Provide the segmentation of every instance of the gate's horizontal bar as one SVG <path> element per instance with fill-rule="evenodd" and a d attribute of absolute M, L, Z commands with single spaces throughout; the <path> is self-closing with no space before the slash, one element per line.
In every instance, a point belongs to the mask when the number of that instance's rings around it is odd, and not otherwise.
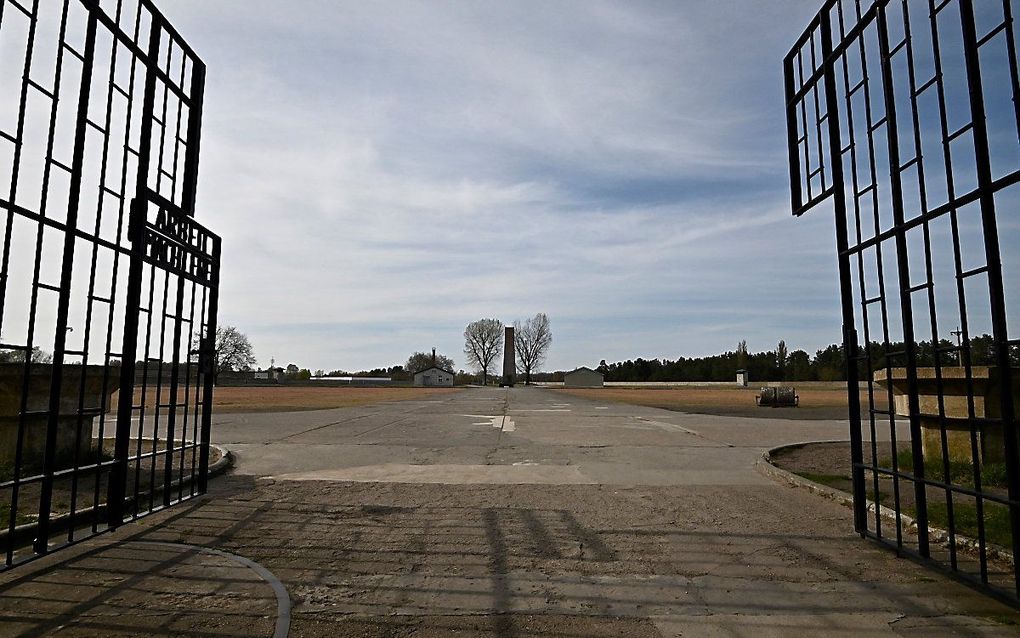
<path fill-rule="evenodd" d="M 28 9 L 20 4 L 19 0 L 7 0 L 7 2 L 13 6 L 18 9 L 23 13 L 29 18 L 33 20 L 35 19 L 33 13 Z"/>
<path fill-rule="evenodd" d="M 7 200 L 0 198 L 0 209 L 5 209 L 32 220 L 63 232 L 69 231 L 67 225 L 55 219 L 43 216 L 20 205 L 12 204 Z M 77 237 L 117 252 L 126 256 L 130 256 L 130 249 L 84 231 L 74 227 L 71 232 Z"/>
<path fill-rule="evenodd" d="M 78 0 L 96 15 L 98 21 L 110 31 L 145 67 L 145 71 L 153 73 L 175 96 L 191 108 L 194 102 L 176 82 L 161 69 L 160 60 L 150 60 L 147 52 L 137 45 L 132 37 L 123 31 L 118 23 L 99 7 L 97 0 Z M 143 0 L 142 4 L 150 13 L 153 19 L 159 27 L 170 35 L 175 44 L 181 48 L 196 66 L 205 67 L 202 61 L 172 27 L 160 11 L 148 0 Z"/>
<path fill-rule="evenodd" d="M 105 461 L 100 463 L 85 463 L 80 465 L 76 468 L 67 468 L 62 470 L 54 471 L 52 475 L 54 479 L 62 478 L 73 475 L 86 476 L 105 469 L 113 467 L 117 461 Z M 9 481 L 0 484 L 0 490 L 12 488 L 18 486 L 25 486 L 41 482 L 45 478 L 45 474 L 34 474 Z"/>
<path fill-rule="evenodd" d="M 952 484 L 926 478 L 921 478 L 900 468 L 898 472 L 886 467 L 872 465 L 866 462 L 854 462 L 853 466 L 885 476 L 894 477 L 956 493 L 962 494 L 1009 507 L 1020 507 L 1020 501 L 1012 501 L 1007 498 L 990 492 L 980 491 L 957 484 Z"/>
<path fill-rule="evenodd" d="M 937 218 L 955 209 L 959 209 L 980 199 L 983 190 L 979 187 L 948 202 L 918 216 L 898 226 L 885 231 L 842 252 L 841 255 L 848 256 L 854 255 L 894 237 L 899 233 L 904 233 L 927 222 Z M 995 193 L 1020 182 L 1020 169 L 992 183 L 991 192 Z"/>

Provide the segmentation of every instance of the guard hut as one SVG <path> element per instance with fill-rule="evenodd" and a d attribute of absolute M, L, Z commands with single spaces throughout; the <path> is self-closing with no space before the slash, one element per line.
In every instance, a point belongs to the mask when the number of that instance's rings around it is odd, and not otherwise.
<path fill-rule="evenodd" d="M 455 375 L 454 371 L 443 369 L 437 365 L 437 361 L 436 348 L 432 349 L 432 364 L 430 367 L 415 373 L 413 379 L 414 386 L 419 387 L 454 387 Z"/>
<path fill-rule="evenodd" d="M 604 386 L 604 376 L 598 372 L 586 367 L 580 367 L 564 375 L 564 387 L 571 388 L 600 388 Z"/>
<path fill-rule="evenodd" d="M 454 387 L 454 372 L 440 368 L 436 366 L 432 366 L 424 370 L 417 372 L 414 376 L 414 386 L 419 387 Z"/>
<path fill-rule="evenodd" d="M 749 374 L 747 370 L 741 369 L 736 371 L 736 382 L 738 386 L 747 388 L 749 384 Z"/>

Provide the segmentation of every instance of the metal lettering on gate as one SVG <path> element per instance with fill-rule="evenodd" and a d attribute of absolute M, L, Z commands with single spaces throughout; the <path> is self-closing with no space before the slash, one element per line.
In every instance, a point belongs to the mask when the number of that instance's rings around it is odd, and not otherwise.
<path fill-rule="evenodd" d="M 205 65 L 149 0 L 0 0 L 0 457 L 0 569 L 8 568 L 205 491 L 207 474 L 221 239 L 194 220 L 205 73 Z"/>
<path fill-rule="evenodd" d="M 1020 571 L 1010 558 L 1020 552 L 1020 465 L 1015 417 L 1020 384 L 1020 98 L 1014 0 L 827 0 L 785 60 L 788 135 L 793 211 L 798 216 L 823 203 L 830 203 L 835 214 L 849 404 L 855 527 L 858 532 L 952 572 L 1014 603 L 1020 600 Z"/>

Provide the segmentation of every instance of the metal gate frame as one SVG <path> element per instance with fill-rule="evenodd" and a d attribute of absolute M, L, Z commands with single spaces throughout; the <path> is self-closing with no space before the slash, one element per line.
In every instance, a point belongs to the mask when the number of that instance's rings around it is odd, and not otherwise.
<path fill-rule="evenodd" d="M 205 492 L 208 468 L 221 239 L 194 220 L 206 66 L 150 0 L 0 0 L 0 144 L 0 182 L 1 246 L 0 277 L 0 385 L 0 436 L 0 493 L 2 571 Z"/>
<path fill-rule="evenodd" d="M 1015 307 L 1007 307 L 1002 249 L 1010 248 L 1009 269 L 1020 266 L 1015 247 L 999 241 L 1000 221 L 1017 219 L 1016 200 L 1006 202 L 1010 187 L 1020 182 L 1020 162 L 1006 163 L 1020 139 L 1020 90 L 1013 0 L 985 0 L 977 9 L 973 0 L 827 0 L 784 61 L 793 212 L 798 216 L 830 200 L 835 218 L 849 404 L 855 530 L 903 553 L 944 569 L 1013 604 L 1020 602 L 1020 569 L 996 561 L 990 528 L 992 517 L 1008 521 L 998 536 L 1009 535 L 1004 550 L 1020 557 L 1020 471 L 1014 399 L 1020 341 Z M 969 469 L 958 459 L 953 436 L 969 439 Z M 989 483 L 993 462 L 1001 453 L 1006 485 Z M 992 103 L 996 88 L 1007 91 L 1013 104 Z M 1005 83 L 982 79 L 993 69 L 1009 76 Z M 976 517 L 976 535 L 960 521 L 972 511 Z M 1011 123 L 1005 136 L 989 129 L 1004 120 Z M 991 343 L 978 332 L 985 321 L 991 327 Z M 891 437 L 888 459 L 877 439 Z M 963 549 L 965 535 L 973 538 L 973 551 Z M 958 343 L 943 339 L 955 326 Z"/>

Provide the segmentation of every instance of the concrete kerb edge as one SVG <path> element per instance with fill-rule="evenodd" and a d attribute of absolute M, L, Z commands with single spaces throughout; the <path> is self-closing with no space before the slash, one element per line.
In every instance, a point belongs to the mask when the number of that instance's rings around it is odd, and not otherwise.
<path fill-rule="evenodd" d="M 770 460 L 773 455 L 785 450 L 802 447 L 811 444 L 848 444 L 848 440 L 826 440 L 822 441 L 807 441 L 788 444 L 765 450 L 754 465 L 759 473 L 777 482 L 804 489 L 834 501 L 848 507 L 853 507 L 854 499 L 852 494 L 815 482 L 777 466 Z M 1007 549 L 999 546 L 986 543 L 985 550 L 988 556 L 1014 566 L 1014 555 Z M 867 511 L 873 514 L 877 512 L 884 519 L 896 524 L 898 515 L 894 509 L 880 506 L 868 499 Z M 977 540 L 956 533 L 955 542 L 957 548 L 980 553 L 980 545 Z M 932 541 L 948 547 L 950 540 L 949 531 L 929 525 L 929 536 Z M 917 530 L 917 524 L 913 518 L 905 514 L 900 514 L 898 518 L 908 529 Z"/>
<path fill-rule="evenodd" d="M 277 602 L 277 617 L 274 627 L 273 638 L 288 638 L 291 619 L 291 600 L 286 587 L 278 577 L 262 565 L 245 557 L 221 549 L 191 544 L 159 541 L 151 541 L 126 539 L 119 544 L 140 544 L 163 547 L 172 549 L 193 551 L 222 557 L 248 568 L 258 575 L 273 591 Z"/>

